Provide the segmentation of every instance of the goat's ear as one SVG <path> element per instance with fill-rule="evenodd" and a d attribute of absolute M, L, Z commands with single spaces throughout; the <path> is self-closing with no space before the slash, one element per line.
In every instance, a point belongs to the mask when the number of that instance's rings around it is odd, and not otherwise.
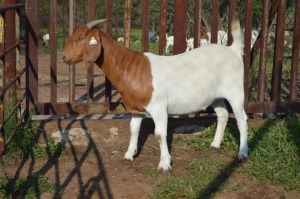
<path fill-rule="evenodd" d="M 100 36 L 98 31 L 94 29 L 90 29 L 86 37 L 85 45 L 84 49 L 83 58 L 84 66 L 87 68 L 96 61 L 99 56 L 100 56 L 101 50 L 101 43 Z"/>

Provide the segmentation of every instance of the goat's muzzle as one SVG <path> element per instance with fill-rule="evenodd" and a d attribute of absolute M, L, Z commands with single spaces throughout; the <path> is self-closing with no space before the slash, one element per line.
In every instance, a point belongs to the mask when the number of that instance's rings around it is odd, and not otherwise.
<path fill-rule="evenodd" d="M 64 63 L 68 64 L 72 64 L 71 61 L 71 59 L 69 59 L 64 55 L 63 54 L 62 58 L 64 62 Z"/>

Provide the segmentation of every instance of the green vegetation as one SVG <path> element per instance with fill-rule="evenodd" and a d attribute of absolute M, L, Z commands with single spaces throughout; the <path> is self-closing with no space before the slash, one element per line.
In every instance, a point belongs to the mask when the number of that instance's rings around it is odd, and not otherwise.
<path fill-rule="evenodd" d="M 143 171 L 143 174 L 149 176 L 154 180 L 150 183 L 156 183 L 155 198 L 211 198 L 216 192 L 225 191 L 234 191 L 243 187 L 247 183 L 242 180 L 239 184 L 233 186 L 228 184 L 228 178 L 234 173 L 245 178 L 259 182 L 281 186 L 288 190 L 300 189 L 300 118 L 295 116 L 289 116 L 282 120 L 276 119 L 268 119 L 262 127 L 254 127 L 249 129 L 249 144 L 250 152 L 248 160 L 241 165 L 236 159 L 236 155 L 238 151 L 239 134 L 236 125 L 229 125 L 226 130 L 223 144 L 220 150 L 216 154 L 212 155 L 208 149 L 213 138 L 216 125 L 213 125 L 196 137 L 186 140 L 176 137 L 172 147 L 186 148 L 199 150 L 200 157 L 189 162 L 186 169 L 187 177 L 180 177 L 171 172 L 163 181 L 157 182 L 157 177 L 153 176 L 152 172 Z M 225 161 L 221 156 L 227 157 Z"/>
<path fill-rule="evenodd" d="M 267 181 L 284 186 L 286 190 L 299 189 L 300 187 L 300 124 L 300 120 L 296 117 L 292 116 L 281 121 L 277 122 L 273 120 L 269 120 L 262 128 L 252 128 L 249 135 L 251 153 L 249 162 L 246 166 L 246 168 L 248 175 L 259 180 Z"/>
<path fill-rule="evenodd" d="M 42 175 L 38 174 L 32 174 L 25 178 L 20 178 L 16 179 L 8 177 L 0 177 L 0 194 L 2 198 L 18 198 L 23 197 L 27 199 L 40 198 L 41 194 L 45 192 L 50 193 L 56 193 L 57 191 L 56 185 L 54 183 L 50 183 L 48 182 L 48 178 Z"/>
<path fill-rule="evenodd" d="M 49 159 L 53 158 L 58 157 L 64 153 L 64 147 L 61 143 L 55 144 L 53 140 L 48 140 L 45 147 L 38 145 L 36 139 L 40 135 L 41 131 L 36 124 L 29 120 L 22 125 L 22 127 L 18 129 L 15 135 L 12 140 L 7 147 L 5 156 L 3 156 L 0 162 L 0 169 L 4 171 L 5 176 L 0 177 L 0 194 L 1 198 L 16 198 L 20 197 L 31 198 L 35 198 L 39 196 L 44 192 L 51 193 L 58 193 L 55 183 L 48 182 L 48 178 L 47 177 L 37 173 L 32 173 L 25 178 L 12 177 L 5 173 L 7 165 L 4 163 L 9 161 L 18 164 L 22 160 L 30 159 L 35 160 L 43 157 L 48 156 Z"/>
<path fill-rule="evenodd" d="M 64 151 L 64 147 L 60 142 L 56 145 L 52 139 L 47 140 L 46 145 L 46 147 L 40 146 L 37 142 L 36 138 L 38 137 L 41 132 L 37 126 L 36 124 L 29 120 L 23 124 L 21 128 L 19 128 L 12 139 L 11 143 L 7 146 L 6 154 L 10 157 L 21 158 L 26 158 L 37 159 L 47 155 L 50 157 L 61 155 Z"/>
<path fill-rule="evenodd" d="M 4 119 L 8 117 L 11 113 L 16 105 L 16 101 L 14 97 L 12 97 L 12 88 L 10 89 L 8 89 L 4 96 L 4 102 L 5 106 L 3 106 L 4 111 Z M 4 136 L 6 140 L 10 135 L 12 131 L 16 128 L 17 123 L 16 118 L 17 114 L 16 112 L 11 115 L 11 116 L 7 121 L 4 126 Z"/>

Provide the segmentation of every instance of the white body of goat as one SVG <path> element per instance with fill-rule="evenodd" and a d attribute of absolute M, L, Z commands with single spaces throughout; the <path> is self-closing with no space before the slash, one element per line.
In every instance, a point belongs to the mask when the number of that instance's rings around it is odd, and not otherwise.
<path fill-rule="evenodd" d="M 238 125 L 240 133 L 240 147 L 238 158 L 241 160 L 246 157 L 248 152 L 247 139 L 247 117 L 244 110 L 244 95 L 243 80 L 244 76 L 242 54 L 242 36 L 238 20 L 232 24 L 234 43 L 230 46 L 225 46 L 214 44 L 192 50 L 185 53 L 173 56 L 161 56 L 149 53 L 143 53 L 135 52 L 120 45 L 102 32 L 96 29 L 92 29 L 87 25 L 90 30 L 83 26 L 76 29 L 64 48 L 64 62 L 71 64 L 81 61 L 98 64 L 119 91 L 127 110 L 132 113 L 132 119 L 130 123 L 131 138 L 127 152 L 125 154 L 125 159 L 132 160 L 137 152 L 139 130 L 142 120 L 146 116 L 151 116 L 155 124 L 155 133 L 159 141 L 161 152 L 158 169 L 165 171 L 171 169 L 171 157 L 169 153 L 167 142 L 167 132 L 168 114 L 184 114 L 196 112 L 206 109 L 210 105 L 214 108 L 218 120 L 216 133 L 213 141 L 210 146 L 214 148 L 219 148 L 223 139 L 225 129 L 228 119 L 228 112 L 223 99 L 227 99 L 231 106 L 235 115 Z M 83 41 L 78 41 L 81 36 L 84 36 Z M 72 42 L 80 42 L 76 45 Z M 82 50 L 79 45 L 82 42 Z"/>

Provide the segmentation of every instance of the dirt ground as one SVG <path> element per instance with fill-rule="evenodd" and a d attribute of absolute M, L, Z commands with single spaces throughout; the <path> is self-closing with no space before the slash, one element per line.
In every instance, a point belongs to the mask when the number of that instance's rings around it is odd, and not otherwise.
<path fill-rule="evenodd" d="M 67 148 L 65 154 L 51 157 L 44 157 L 35 161 L 28 159 L 24 160 L 18 165 L 13 164 L 5 166 L 10 169 L 7 172 L 12 176 L 23 177 L 33 173 L 38 173 L 47 176 L 50 182 L 54 182 L 63 192 L 62 198 L 99 198 L 132 199 L 155 198 L 154 191 L 153 180 L 150 173 L 157 173 L 156 169 L 158 165 L 160 154 L 158 142 L 153 133 L 154 125 L 151 119 L 145 119 L 142 124 L 139 142 L 138 154 L 133 162 L 127 161 L 123 159 L 125 153 L 129 142 L 130 131 L 129 130 L 129 119 L 112 119 L 82 120 L 67 119 L 63 120 L 43 121 L 36 121 L 39 126 L 43 131 L 39 139 L 39 143 L 44 144 L 53 134 L 59 130 L 64 134 L 63 130 L 84 129 L 84 133 L 71 137 L 72 139 L 65 142 Z M 299 198 L 300 192 L 298 191 L 287 192 L 281 187 L 264 184 L 263 183 L 245 178 L 233 173 L 226 181 L 233 185 L 242 181 L 246 184 L 239 190 L 225 191 L 213 194 L 213 198 Z M 172 146 L 172 141 L 174 136 L 180 136 L 185 139 L 193 138 L 194 134 L 186 134 L 174 135 L 175 128 L 182 126 L 188 126 L 197 124 L 201 126 L 207 126 L 212 121 L 197 119 L 170 119 L 168 129 L 171 153 L 173 162 L 173 168 L 171 172 L 175 175 L 183 177 L 187 175 L 186 169 L 190 160 L 202 156 L 200 151 Z M 40 51 L 39 58 L 39 101 L 49 101 L 50 63 L 49 59 L 50 55 Z M 58 61 L 58 101 L 68 101 L 68 90 L 69 67 L 62 63 L 59 54 Z M 81 101 L 85 99 L 86 70 L 79 65 L 76 69 L 76 99 Z M 95 67 L 95 85 L 101 84 L 104 77 L 102 72 Z M 56 198 L 60 194 L 46 193 L 40 198 Z M 222 156 L 217 154 L 211 154 L 217 158 L 223 158 L 225 162 L 231 162 L 231 158 Z M 250 125 L 260 125 L 262 120 L 249 120 Z M 161 181 L 165 179 L 166 175 L 160 174 L 157 181 Z M 97 100 L 103 100 L 100 96 Z M 99 88 L 97 92 L 102 92 Z"/>
<path fill-rule="evenodd" d="M 45 121 L 37 121 L 41 129 L 45 130 L 40 136 L 39 143 L 43 145 L 53 134 L 59 130 L 63 133 L 64 130 L 81 129 L 86 129 L 85 134 L 80 134 L 65 142 L 66 150 L 64 154 L 57 156 L 50 156 L 35 160 L 26 159 L 19 164 L 6 165 L 7 171 L 11 176 L 25 177 L 32 173 L 36 173 L 44 175 L 48 177 L 49 181 L 55 183 L 58 188 L 63 191 L 62 198 L 117 198 L 132 199 L 155 198 L 154 191 L 156 188 L 153 182 L 160 182 L 166 178 L 166 175 L 159 173 L 158 178 L 154 180 L 152 176 L 157 174 L 157 168 L 160 154 L 159 147 L 157 140 L 153 133 L 154 125 L 151 119 L 145 119 L 142 124 L 138 150 L 138 154 L 133 162 L 122 159 L 127 148 L 130 134 L 129 131 L 129 119 L 119 119 L 105 120 L 67 120 Z M 234 199 L 245 198 L 299 198 L 300 190 L 296 191 L 286 192 L 283 187 L 267 184 L 257 181 L 248 179 L 233 172 L 225 181 L 231 186 L 235 186 L 242 182 L 242 189 L 232 190 L 226 190 L 215 193 L 210 193 L 213 198 L 221 199 L 226 198 Z M 173 133 L 177 127 L 194 125 L 207 126 L 212 122 L 211 120 L 187 119 L 169 119 L 169 125 L 168 129 L 169 137 L 169 144 L 171 151 L 173 168 L 171 172 L 177 176 L 186 177 L 188 165 L 192 159 L 201 157 L 203 151 L 188 148 L 184 148 L 172 145 L 172 140 L 178 136 L 184 139 L 190 139 L 198 135 L 192 134 L 175 134 Z M 211 153 L 214 159 L 221 159 L 225 163 L 229 163 L 234 159 L 217 153 Z M 59 198 L 59 190 L 56 195 L 52 193 L 44 193 L 41 198 Z M 251 120 L 248 124 L 253 125 L 261 124 L 261 120 Z"/>

